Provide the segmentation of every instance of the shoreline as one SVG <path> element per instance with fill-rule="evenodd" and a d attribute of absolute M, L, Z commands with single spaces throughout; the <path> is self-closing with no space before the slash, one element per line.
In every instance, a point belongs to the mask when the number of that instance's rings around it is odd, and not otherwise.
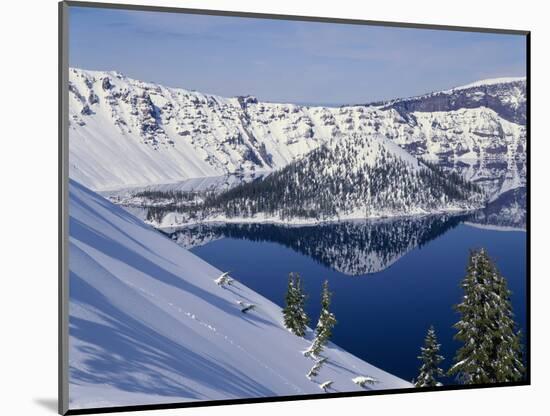
<path fill-rule="evenodd" d="M 482 208 L 460 209 L 450 209 L 427 212 L 417 212 L 406 214 L 370 216 L 371 217 L 347 215 L 336 218 L 324 219 L 323 220 L 302 218 L 295 218 L 288 220 L 283 220 L 277 217 L 258 218 L 256 217 L 237 217 L 233 218 L 221 217 L 215 217 L 201 220 L 175 224 L 165 225 L 151 223 L 146 221 L 146 223 L 161 231 L 174 230 L 206 224 L 206 225 L 225 224 L 234 224 L 251 225 L 255 224 L 262 225 L 269 224 L 290 227 L 303 227 L 308 226 L 312 227 L 320 225 L 344 222 L 377 222 L 390 221 L 399 219 L 420 218 L 431 216 L 451 215 L 452 216 L 474 212 Z"/>

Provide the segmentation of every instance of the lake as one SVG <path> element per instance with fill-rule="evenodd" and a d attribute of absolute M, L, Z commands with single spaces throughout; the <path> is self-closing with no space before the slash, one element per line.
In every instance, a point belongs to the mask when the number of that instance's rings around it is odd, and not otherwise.
<path fill-rule="evenodd" d="M 318 318 L 321 284 L 327 278 L 333 295 L 332 309 L 338 321 L 333 334 L 332 341 L 364 360 L 404 379 L 411 380 L 417 376 L 420 363 L 417 357 L 428 327 L 434 325 L 445 361 L 441 365 L 446 370 L 451 366 L 455 352 L 461 344 L 453 340 L 455 331 L 452 327 L 459 317 L 453 308 L 463 295 L 459 285 L 465 274 L 469 251 L 475 248 L 486 248 L 501 272 L 507 279 L 518 324 L 523 330 L 526 320 L 526 233 L 521 230 L 484 224 L 471 224 L 472 216 L 443 216 L 327 224 L 303 227 L 291 227 L 268 224 L 260 225 L 210 224 L 185 228 L 172 234 L 173 239 L 220 270 L 230 271 L 233 277 L 283 307 L 289 272 L 299 272 L 309 297 L 306 310 L 311 319 L 310 326 L 314 326 Z M 454 384 L 454 379 L 445 378 L 444 384 Z"/>

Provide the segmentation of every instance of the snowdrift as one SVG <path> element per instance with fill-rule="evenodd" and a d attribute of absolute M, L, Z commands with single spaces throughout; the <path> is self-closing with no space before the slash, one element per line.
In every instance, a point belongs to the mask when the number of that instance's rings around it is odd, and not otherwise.
<path fill-rule="evenodd" d="M 322 393 L 321 385 L 332 380 L 328 393 L 369 389 L 410 388 L 410 384 L 363 361 L 332 344 L 323 352 L 328 359 L 317 378 L 306 379 L 306 374 L 313 364 L 312 360 L 303 356 L 301 352 L 309 347 L 309 342 L 290 333 L 283 327 L 280 307 L 239 283 L 223 288 L 214 282 L 222 273 L 141 221 L 71 179 L 70 186 L 70 353 L 70 408 L 99 407 L 192 401 L 314 394 Z M 352 381 L 358 377 L 373 377 L 377 383 L 363 387 Z M 258 305 L 247 313 L 242 313 L 240 303 Z"/>

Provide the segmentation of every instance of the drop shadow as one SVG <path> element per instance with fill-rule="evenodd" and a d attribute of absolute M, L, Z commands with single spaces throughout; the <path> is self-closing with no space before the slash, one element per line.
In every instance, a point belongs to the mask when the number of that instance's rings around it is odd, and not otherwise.
<path fill-rule="evenodd" d="M 57 413 L 58 409 L 58 400 L 54 398 L 34 398 L 33 401 L 40 406 L 45 409 L 52 413 Z"/>

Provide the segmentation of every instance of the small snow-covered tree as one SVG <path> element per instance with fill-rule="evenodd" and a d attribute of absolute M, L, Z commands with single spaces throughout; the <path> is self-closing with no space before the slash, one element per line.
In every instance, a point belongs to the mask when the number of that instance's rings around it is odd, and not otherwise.
<path fill-rule="evenodd" d="M 321 310 L 319 319 L 315 331 L 315 337 L 310 347 L 303 353 L 307 356 L 311 356 L 318 357 L 319 355 L 330 338 L 332 334 L 332 330 L 337 322 L 334 315 L 330 310 L 330 306 L 332 294 L 329 290 L 327 280 L 324 281 L 321 299 Z"/>
<path fill-rule="evenodd" d="M 318 376 L 320 370 L 322 366 L 322 364 L 318 362 L 315 362 L 311 369 L 309 371 L 306 376 L 309 379 Z"/>
<path fill-rule="evenodd" d="M 440 344 L 438 344 L 434 327 L 430 325 L 430 327 L 424 341 L 424 345 L 421 349 L 421 354 L 418 358 L 423 362 L 420 368 L 420 373 L 415 383 L 415 387 L 433 387 L 442 385 L 437 379 L 437 378 L 444 375 L 444 371 L 438 365 L 443 361 L 444 357 L 440 355 L 439 356 Z"/>
<path fill-rule="evenodd" d="M 464 291 L 463 301 L 455 307 L 461 315 L 461 319 L 454 326 L 457 330 L 456 339 L 464 343 L 457 353 L 454 366 L 449 370 L 449 375 L 456 375 L 459 381 L 465 384 L 479 384 L 518 381 L 524 377 L 525 370 L 522 359 L 522 349 L 520 341 L 520 334 L 516 330 L 510 299 L 511 292 L 508 290 L 506 280 L 499 272 L 485 250 L 483 249 L 471 252 L 466 275 L 461 285 Z"/>
<path fill-rule="evenodd" d="M 305 333 L 309 319 L 304 309 L 305 305 L 306 296 L 303 289 L 303 285 L 300 276 L 296 273 L 290 273 L 285 301 L 286 305 L 283 309 L 283 315 L 285 326 L 296 335 L 301 337 L 305 335 Z"/>
<path fill-rule="evenodd" d="M 218 278 L 214 280 L 217 285 L 223 287 L 227 285 L 231 285 L 233 283 L 233 279 L 229 276 L 229 272 L 223 272 Z"/>
<path fill-rule="evenodd" d="M 242 301 L 238 301 L 237 303 L 241 306 L 241 312 L 243 313 L 247 313 L 247 312 L 256 308 L 256 305 L 254 304 L 246 303 Z"/>
<path fill-rule="evenodd" d="M 328 380 L 319 385 L 320 388 L 325 392 L 327 392 L 328 389 L 330 389 L 333 383 L 333 381 L 332 380 Z"/>
<path fill-rule="evenodd" d="M 315 362 L 311 369 L 309 371 L 306 376 L 309 379 L 318 376 L 319 372 L 323 365 L 327 360 L 327 359 L 328 358 L 324 357 Z"/>
<path fill-rule="evenodd" d="M 364 388 L 368 385 L 373 385 L 379 382 L 378 381 L 378 380 L 372 377 L 368 376 L 359 376 L 352 379 L 352 381 L 356 384 Z"/>
<path fill-rule="evenodd" d="M 294 273 L 290 273 L 289 276 L 287 288 L 287 291 L 285 295 L 285 306 L 282 311 L 283 313 L 283 318 L 286 328 L 294 332 L 295 330 L 295 314 L 296 294 L 294 277 Z"/>

